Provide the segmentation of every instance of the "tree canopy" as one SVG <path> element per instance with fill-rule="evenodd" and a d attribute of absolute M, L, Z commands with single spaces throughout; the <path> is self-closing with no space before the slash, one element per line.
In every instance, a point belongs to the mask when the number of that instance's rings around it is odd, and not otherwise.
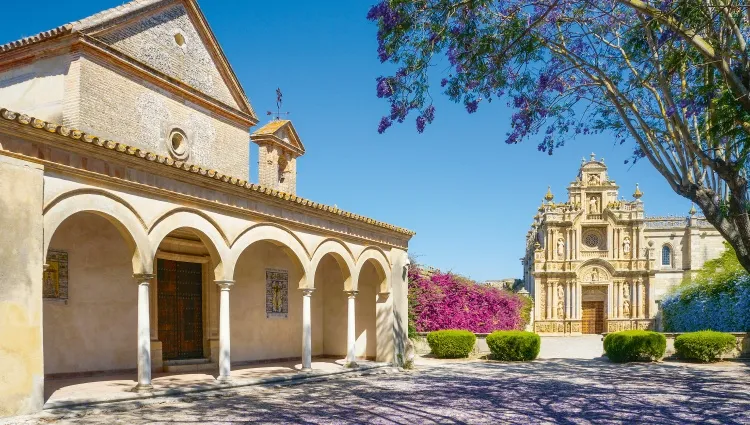
<path fill-rule="evenodd" d="M 434 121 L 437 112 L 432 102 L 430 76 L 439 73 L 441 91 L 453 101 L 462 103 L 470 114 L 486 103 L 501 100 L 514 110 L 505 143 L 514 144 L 538 137 L 538 149 L 551 154 L 576 135 L 607 132 L 621 143 L 632 143 L 632 154 L 625 162 L 646 159 L 661 173 L 676 193 L 693 200 L 733 247 L 742 265 L 750 271 L 750 227 L 747 172 L 750 153 L 750 60 L 748 52 L 750 9 L 744 0 L 678 0 L 664 1 L 612 0 L 384 0 L 371 7 L 367 17 L 378 24 L 378 54 L 381 61 L 397 64 L 396 74 L 377 78 L 377 96 L 389 100 L 390 112 L 380 120 L 378 131 L 384 132 L 395 122 L 403 122 L 413 113 L 419 133 Z"/>

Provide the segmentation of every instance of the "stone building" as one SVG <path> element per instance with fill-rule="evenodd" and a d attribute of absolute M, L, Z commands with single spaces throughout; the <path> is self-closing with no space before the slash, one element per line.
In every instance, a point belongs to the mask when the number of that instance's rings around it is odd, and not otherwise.
<path fill-rule="evenodd" d="M 37 411 L 43 406 L 45 378 L 115 371 L 137 375 L 137 390 L 149 390 L 152 371 L 169 371 L 185 363 L 217 372 L 220 380 L 230 379 L 233 365 L 272 359 L 300 359 L 304 369 L 310 368 L 313 355 L 396 362 L 404 351 L 407 324 L 406 277 L 408 243 L 413 232 L 296 196 L 296 160 L 306 151 L 291 121 L 272 121 L 249 135 L 259 121 L 195 0 L 136 0 L 76 22 L 0 46 L 0 344 L 0 417 Z M 258 145 L 259 184 L 250 183 L 250 141 Z"/>
<path fill-rule="evenodd" d="M 688 217 L 646 217 L 641 189 L 637 185 L 630 201 L 619 197 L 619 186 L 608 177 L 606 165 L 592 154 L 590 160 L 583 160 L 576 179 L 568 187 L 568 197 L 565 203 L 555 203 L 550 188 L 526 237 L 526 253 L 522 259 L 524 270 L 524 283 L 534 300 L 534 331 L 544 334 L 575 335 L 653 328 L 658 311 L 658 304 L 670 287 L 677 284 L 693 270 L 701 268 L 705 261 L 719 256 L 725 247 L 720 233 L 692 208 Z"/>

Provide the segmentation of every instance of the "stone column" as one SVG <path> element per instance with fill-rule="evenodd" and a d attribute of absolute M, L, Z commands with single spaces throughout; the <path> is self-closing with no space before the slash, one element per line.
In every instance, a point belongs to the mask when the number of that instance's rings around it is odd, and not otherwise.
<path fill-rule="evenodd" d="M 619 281 L 615 282 L 615 301 L 616 305 L 615 312 L 615 317 L 620 319 L 621 315 L 621 283 L 622 282 Z"/>
<path fill-rule="evenodd" d="M 565 286 L 565 290 L 566 298 L 565 305 L 566 319 L 571 319 L 572 317 L 572 304 L 571 306 L 572 298 L 572 283 L 570 282 L 566 282 Z"/>
<path fill-rule="evenodd" d="M 220 288 L 219 324 L 219 375 L 217 380 L 222 381 L 228 381 L 231 377 L 231 367 L 230 328 L 230 305 L 229 292 L 235 281 L 228 280 L 214 281 Z"/>
<path fill-rule="evenodd" d="M 355 301 L 358 291 L 346 291 L 348 298 L 348 316 L 347 339 L 347 357 L 346 362 L 348 367 L 356 367 L 356 353 L 355 355 L 356 342 Z"/>
<path fill-rule="evenodd" d="M 546 319 L 548 320 L 552 319 L 552 300 L 553 284 L 548 282 L 547 284 L 546 282 Z"/>
<path fill-rule="evenodd" d="M 153 390 L 151 382 L 151 349 L 150 326 L 150 316 L 149 301 L 150 295 L 149 286 L 150 282 L 155 276 L 152 274 L 133 274 L 138 286 L 137 330 L 137 353 L 138 375 L 138 382 L 134 390 L 137 391 L 149 391 Z"/>
<path fill-rule="evenodd" d="M 303 289 L 303 312 L 302 341 L 302 371 L 312 371 L 312 351 L 311 318 L 311 298 L 314 288 L 307 288 Z"/>

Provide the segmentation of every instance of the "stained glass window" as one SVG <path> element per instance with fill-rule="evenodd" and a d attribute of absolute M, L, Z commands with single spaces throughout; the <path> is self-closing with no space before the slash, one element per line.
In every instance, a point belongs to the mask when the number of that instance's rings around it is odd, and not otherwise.
<path fill-rule="evenodd" d="M 662 265 L 666 266 L 671 265 L 671 249 L 669 246 L 665 245 L 662 249 Z"/>

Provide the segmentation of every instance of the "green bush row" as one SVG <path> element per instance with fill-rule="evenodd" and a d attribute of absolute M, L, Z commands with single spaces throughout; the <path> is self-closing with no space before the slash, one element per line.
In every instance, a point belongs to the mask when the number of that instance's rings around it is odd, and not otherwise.
<path fill-rule="evenodd" d="M 674 346 L 678 357 L 688 360 L 692 360 L 706 363 L 716 361 L 736 347 L 736 339 L 732 334 L 712 331 L 701 331 L 684 334 L 679 336 L 675 339 Z"/>
<path fill-rule="evenodd" d="M 491 352 L 495 360 L 510 361 L 525 361 L 534 360 L 539 354 L 541 344 L 541 340 L 540 336 L 532 332 L 518 331 L 496 331 L 487 336 L 486 341 Z"/>
<path fill-rule="evenodd" d="M 618 332 L 608 334 L 605 338 L 603 343 L 605 352 L 607 356 L 611 361 L 619 363 L 623 362 L 640 361 L 655 361 L 659 360 L 664 356 L 666 349 L 666 339 L 664 335 L 653 331 L 637 330 L 631 330 Z"/>
<path fill-rule="evenodd" d="M 463 358 L 468 356 L 474 348 L 476 340 L 475 334 L 469 331 L 461 330 L 441 330 L 430 332 L 427 336 L 427 341 L 433 354 L 439 358 Z"/>

